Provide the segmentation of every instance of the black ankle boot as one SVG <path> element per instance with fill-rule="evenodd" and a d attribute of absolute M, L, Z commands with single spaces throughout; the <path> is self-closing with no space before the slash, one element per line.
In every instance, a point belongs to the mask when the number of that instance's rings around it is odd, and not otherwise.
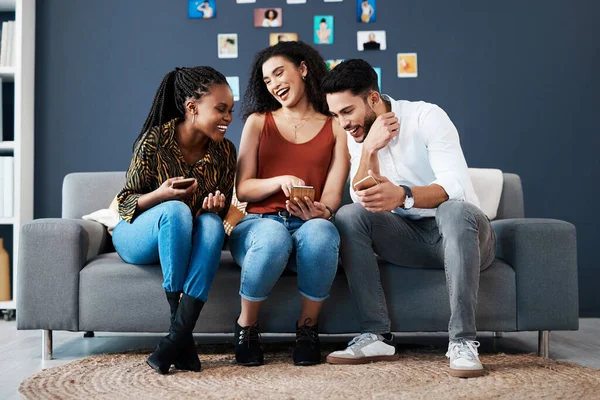
<path fill-rule="evenodd" d="M 168 372 L 171 365 L 174 364 L 177 358 L 184 346 L 186 338 L 193 330 L 202 308 L 205 302 L 183 293 L 167 336 L 160 340 L 155 351 L 150 356 L 147 360 L 148 364 L 159 373 L 164 374 Z"/>
<path fill-rule="evenodd" d="M 259 328 L 258 324 L 246 327 L 241 327 L 236 320 L 234 330 L 234 339 L 236 360 L 238 364 L 246 366 L 259 366 L 264 364 L 264 357 L 260 342 Z"/>
<path fill-rule="evenodd" d="M 320 342 L 318 334 L 318 325 L 308 326 L 307 324 L 311 322 L 311 319 L 306 319 L 301 327 L 296 326 L 296 341 L 295 348 L 293 352 L 293 359 L 294 365 L 301 366 L 307 366 L 319 364 L 321 363 L 321 359 Z"/>
<path fill-rule="evenodd" d="M 181 352 L 177 357 L 174 364 L 176 369 L 197 372 L 201 370 L 201 363 L 198 357 L 192 332 L 185 338 L 185 340 Z M 166 292 L 166 296 L 170 307 L 171 315 L 171 323 L 172 325 L 177 310 L 182 292 Z"/>

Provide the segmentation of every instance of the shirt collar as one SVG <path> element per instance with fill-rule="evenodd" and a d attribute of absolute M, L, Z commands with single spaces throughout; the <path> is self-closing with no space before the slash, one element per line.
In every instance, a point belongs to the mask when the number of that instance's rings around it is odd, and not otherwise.
<path fill-rule="evenodd" d="M 386 101 L 390 102 L 391 106 L 391 111 L 393 112 L 398 116 L 400 110 L 398 109 L 400 108 L 398 102 L 395 100 L 390 96 L 386 94 L 381 94 L 381 97 Z"/>

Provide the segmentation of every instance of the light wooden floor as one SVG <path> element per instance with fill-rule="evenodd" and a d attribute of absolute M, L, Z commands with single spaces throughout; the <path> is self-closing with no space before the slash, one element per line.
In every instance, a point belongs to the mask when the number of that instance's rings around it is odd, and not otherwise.
<path fill-rule="evenodd" d="M 83 333 L 54 332 L 54 360 L 43 362 L 41 358 L 41 331 L 17 331 L 15 322 L 0 321 L 0 399 L 10 400 L 18 399 L 17 388 L 22 380 L 43 369 L 58 366 L 89 355 L 143 348 L 153 348 L 161 336 L 152 334 L 118 334 L 97 332 L 95 338 L 83 338 Z M 580 319 L 580 331 L 559 331 L 551 333 L 550 354 L 553 359 L 569 361 L 592 368 L 600 369 L 600 319 Z M 537 352 L 537 332 L 521 332 L 519 333 L 505 333 L 501 339 L 493 340 L 490 333 L 481 333 L 478 338 L 482 344 L 479 353 L 503 352 L 508 353 Z M 429 345 L 439 347 L 441 354 L 447 346 L 447 334 L 403 334 L 398 336 L 399 350 L 417 345 Z M 196 336 L 197 341 L 230 342 L 230 337 L 211 335 L 206 337 Z M 347 337 L 327 337 L 323 334 L 322 341 L 345 342 Z M 273 335 L 264 340 L 278 341 L 291 336 Z"/>

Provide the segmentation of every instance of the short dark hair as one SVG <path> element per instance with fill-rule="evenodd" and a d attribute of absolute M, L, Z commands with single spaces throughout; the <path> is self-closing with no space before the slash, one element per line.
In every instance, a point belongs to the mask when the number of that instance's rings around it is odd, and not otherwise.
<path fill-rule="evenodd" d="M 343 92 L 349 90 L 354 96 L 365 96 L 371 91 L 379 91 L 377 74 L 368 62 L 361 59 L 350 59 L 341 63 L 331 70 L 325 77 L 322 82 L 323 91 L 327 94 Z"/>

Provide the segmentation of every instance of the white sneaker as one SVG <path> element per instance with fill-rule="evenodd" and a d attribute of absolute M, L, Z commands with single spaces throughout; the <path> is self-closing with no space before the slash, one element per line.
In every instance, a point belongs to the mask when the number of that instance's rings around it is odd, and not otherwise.
<path fill-rule="evenodd" d="M 450 342 L 446 355 L 450 360 L 450 375 L 456 377 L 465 378 L 481 376 L 484 374 L 484 369 L 478 357 L 478 352 L 477 348 L 481 345 L 478 341 L 462 340 L 458 342 Z"/>
<path fill-rule="evenodd" d="M 353 339 L 345 350 L 332 352 L 327 358 L 327 362 L 333 364 L 361 364 L 378 361 L 391 361 L 399 359 L 399 354 L 396 354 L 396 349 L 393 340 L 387 340 L 381 335 L 369 333 L 363 333 Z"/>

